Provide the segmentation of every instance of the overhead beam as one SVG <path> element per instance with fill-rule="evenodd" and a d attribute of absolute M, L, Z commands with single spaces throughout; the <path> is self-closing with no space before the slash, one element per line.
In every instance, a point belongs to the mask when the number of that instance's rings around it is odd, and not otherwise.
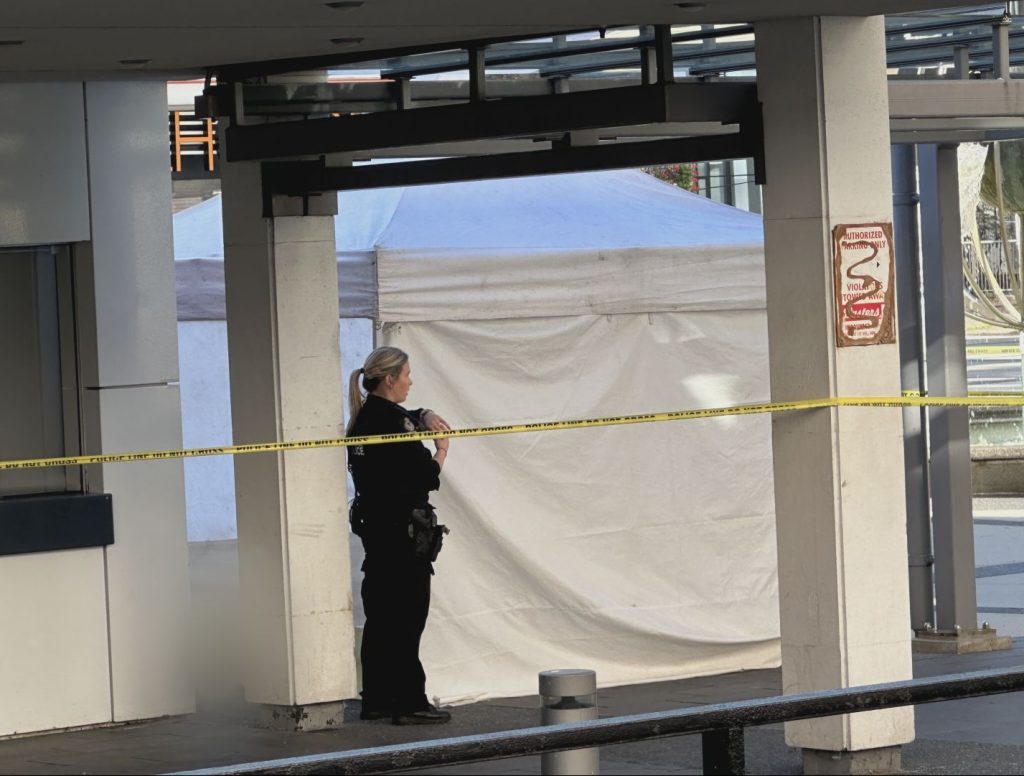
<path fill-rule="evenodd" d="M 394 81 L 359 81 L 300 84 L 241 84 L 245 116 L 293 116 L 332 113 L 362 113 L 387 111 L 395 108 L 395 83 L 405 82 L 409 90 L 407 107 L 444 105 L 467 102 L 470 97 L 470 82 L 465 78 L 447 81 L 411 81 L 397 77 Z M 542 96 L 552 94 L 550 81 L 530 76 L 490 79 L 487 84 L 488 99 L 529 96 Z M 232 114 L 230 100 L 236 91 L 228 83 L 211 87 L 205 94 L 196 98 L 196 115 L 207 117 Z M 637 78 L 614 77 L 577 80 L 571 91 L 575 92 L 622 87 L 639 83 Z"/>
<path fill-rule="evenodd" d="M 889 81 L 888 87 L 889 95 L 890 117 L 894 119 L 913 118 L 972 118 L 1024 116 L 1024 82 L 1017 81 L 977 80 L 950 80 L 928 81 Z"/>
<path fill-rule="evenodd" d="M 1022 116 L 1020 107 L 1024 102 L 1024 80 L 1014 80 L 1009 83 L 973 79 L 958 81 L 946 78 L 910 78 L 889 80 L 890 116 L 895 119 L 924 118 L 969 118 Z M 248 116 L 337 112 L 380 112 L 394 108 L 394 85 L 387 81 L 305 84 L 242 84 L 244 112 Z M 432 107 L 463 103 L 469 99 L 470 92 L 468 80 L 434 81 L 410 82 L 410 104 Z M 544 97 L 550 95 L 550 86 L 545 80 L 530 76 L 517 78 L 488 80 L 487 89 L 488 98 Z M 574 81 L 573 93 L 626 88 L 639 84 L 639 79 L 624 77 Z M 232 92 L 225 85 L 210 90 L 217 102 L 227 100 Z M 724 86 L 720 83 L 708 84 L 693 80 L 679 80 L 678 85 L 690 84 L 704 88 Z M 754 80 L 731 79 L 729 85 L 744 84 L 753 89 Z M 214 113 L 228 114 L 227 105 Z"/>
<path fill-rule="evenodd" d="M 394 84 L 401 79 L 394 81 L 383 80 L 306 83 L 240 84 L 245 116 L 273 115 L 278 116 L 338 113 L 342 114 L 386 111 L 395 108 Z M 408 81 L 410 107 L 422 107 L 465 102 L 470 98 L 469 81 L 465 78 L 440 81 Z M 531 75 L 518 75 L 489 79 L 487 85 L 488 99 L 551 95 L 551 81 Z M 239 92 L 227 83 L 210 87 L 204 95 L 196 98 L 198 115 L 206 117 L 230 115 L 232 106 L 229 101 Z M 638 76 L 618 75 L 617 76 L 573 80 L 571 91 L 578 92 L 617 88 L 641 84 Z M 733 82 L 753 84 L 754 79 L 737 79 Z M 678 79 L 678 82 L 701 83 L 696 79 Z"/>
<path fill-rule="evenodd" d="M 919 131 L 899 131 L 890 133 L 890 140 L 893 145 L 944 144 L 952 144 L 968 142 L 986 142 L 1008 140 L 1024 139 L 1024 129 L 1008 130 L 941 130 Z"/>
<path fill-rule="evenodd" d="M 509 153 L 517 153 L 550 149 L 553 143 L 563 141 L 565 133 L 552 133 L 548 136 L 531 139 L 505 138 L 416 146 L 410 146 L 326 155 L 327 165 L 344 164 L 382 159 L 419 159 L 432 157 L 481 156 Z M 612 141 L 625 142 L 637 142 L 658 139 L 732 134 L 739 131 L 739 125 L 726 125 L 716 122 L 692 122 L 608 128 L 584 131 L 595 136 L 597 143 Z"/>
<path fill-rule="evenodd" d="M 938 118 L 891 119 L 890 125 L 891 131 L 973 131 L 982 130 L 1009 131 L 1024 132 L 1024 117 L 972 117 Z"/>
<path fill-rule="evenodd" d="M 265 209 L 270 213 L 274 196 L 309 196 L 331 191 L 428 184 L 432 183 L 515 177 L 571 172 L 631 168 L 649 165 L 738 158 L 764 158 L 760 129 L 727 135 L 565 148 L 546 151 L 502 154 L 485 157 L 467 157 L 354 167 L 329 168 L 321 161 L 266 162 L 262 165 Z"/>
<path fill-rule="evenodd" d="M 493 138 L 530 136 L 545 133 L 666 122 L 714 121 L 736 124 L 759 112 L 755 85 L 747 83 L 669 83 L 562 94 L 516 98 L 408 110 L 251 125 L 229 126 L 224 136 L 228 162 L 248 161 Z"/>

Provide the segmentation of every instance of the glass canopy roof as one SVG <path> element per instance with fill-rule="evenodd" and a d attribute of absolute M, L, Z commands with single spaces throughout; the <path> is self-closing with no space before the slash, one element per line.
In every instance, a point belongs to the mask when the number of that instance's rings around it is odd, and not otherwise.
<path fill-rule="evenodd" d="M 955 48 L 966 46 L 972 73 L 979 77 L 992 70 L 992 26 L 1001 22 L 1009 25 L 1011 65 L 1024 65 L 1024 17 L 1024 2 L 1009 2 L 886 16 L 888 63 L 892 74 L 924 77 L 943 74 L 953 66 Z M 532 75 L 547 78 L 639 77 L 644 59 L 655 45 L 655 30 L 645 27 L 617 27 L 543 38 L 496 42 L 483 47 L 484 66 L 489 79 L 501 75 Z M 753 26 L 749 24 L 676 26 L 672 27 L 672 53 L 676 77 L 749 77 L 756 74 Z M 360 62 L 330 70 L 335 77 L 363 76 L 410 79 L 439 79 L 466 78 L 471 54 L 465 50 L 447 50 Z"/>

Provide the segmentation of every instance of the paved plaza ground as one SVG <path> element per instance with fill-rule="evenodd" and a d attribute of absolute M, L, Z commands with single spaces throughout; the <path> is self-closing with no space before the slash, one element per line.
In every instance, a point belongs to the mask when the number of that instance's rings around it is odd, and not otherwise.
<path fill-rule="evenodd" d="M 0 742 L 0 774 L 160 773 L 429 739 L 440 735 L 463 735 L 532 726 L 540 720 L 536 697 L 494 700 L 454 709 L 454 723 L 444 728 L 397 728 L 383 722 L 358 722 L 356 704 L 346 713 L 350 719 L 339 729 L 314 733 L 282 733 L 251 726 L 246 705 L 231 700 L 230 678 L 201 675 L 200 710 L 194 715 L 111 728 L 66 732 Z M 1024 692 L 922 706 L 917 709 L 917 740 L 903 750 L 904 771 L 912 773 L 1024 773 Z M 914 662 L 915 676 L 929 676 L 975 670 L 1024 666 L 1024 499 L 976 499 L 975 508 L 978 578 L 979 617 L 1016 639 L 1011 651 L 956 656 L 917 655 Z M 763 670 L 694 679 L 605 689 L 598 695 L 602 716 L 647 712 L 781 694 L 780 671 Z M 681 737 L 605 748 L 601 754 L 603 772 L 631 774 L 700 773 L 700 737 Z M 192 547 L 193 585 L 199 627 L 222 615 L 234 592 L 230 583 L 237 575 L 232 543 Z M 749 729 L 746 734 L 748 773 L 800 773 L 800 753 L 785 746 L 781 725 Z M 432 769 L 431 773 L 539 774 L 538 756 L 463 766 Z"/>

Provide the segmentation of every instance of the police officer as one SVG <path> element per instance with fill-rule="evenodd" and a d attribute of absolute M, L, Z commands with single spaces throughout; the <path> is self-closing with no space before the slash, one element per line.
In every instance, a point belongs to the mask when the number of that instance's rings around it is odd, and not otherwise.
<path fill-rule="evenodd" d="M 440 474 L 448 453 L 449 439 L 436 439 L 433 454 L 419 441 L 348 447 L 348 460 L 357 495 L 352 510 L 353 529 L 361 538 L 365 552 L 361 593 L 366 617 L 360 656 L 362 665 L 362 719 L 391 719 L 394 725 L 441 724 L 450 721 L 450 714 L 429 704 L 425 692 L 425 674 L 417 652 L 428 615 L 432 569 L 431 561 L 415 551 L 411 515 L 415 509 L 429 509 L 428 492 L 440 488 Z M 349 384 L 350 421 L 347 436 L 379 435 L 424 430 L 448 430 L 448 424 L 430 409 L 407 410 L 401 406 L 412 384 L 408 354 L 394 347 L 380 347 L 370 354 L 363 367 L 351 373 Z M 366 391 L 365 402 L 359 382 Z"/>

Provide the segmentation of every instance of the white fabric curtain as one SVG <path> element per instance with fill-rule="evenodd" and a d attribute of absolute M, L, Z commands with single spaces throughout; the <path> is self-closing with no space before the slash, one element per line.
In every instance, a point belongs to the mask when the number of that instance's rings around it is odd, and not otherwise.
<path fill-rule="evenodd" d="M 778 615 L 769 416 L 750 416 L 454 440 L 436 502 L 441 520 L 453 529 L 438 563 L 433 605 L 423 647 L 430 693 L 445 703 L 535 693 L 538 670 L 579 666 L 595 669 L 602 685 L 643 682 L 779 665 Z M 515 320 L 384 324 L 381 340 L 410 352 L 414 384 L 408 405 L 435 407 L 456 426 L 605 416 L 765 400 L 769 388 L 764 310 L 745 311 L 582 316 Z"/>

